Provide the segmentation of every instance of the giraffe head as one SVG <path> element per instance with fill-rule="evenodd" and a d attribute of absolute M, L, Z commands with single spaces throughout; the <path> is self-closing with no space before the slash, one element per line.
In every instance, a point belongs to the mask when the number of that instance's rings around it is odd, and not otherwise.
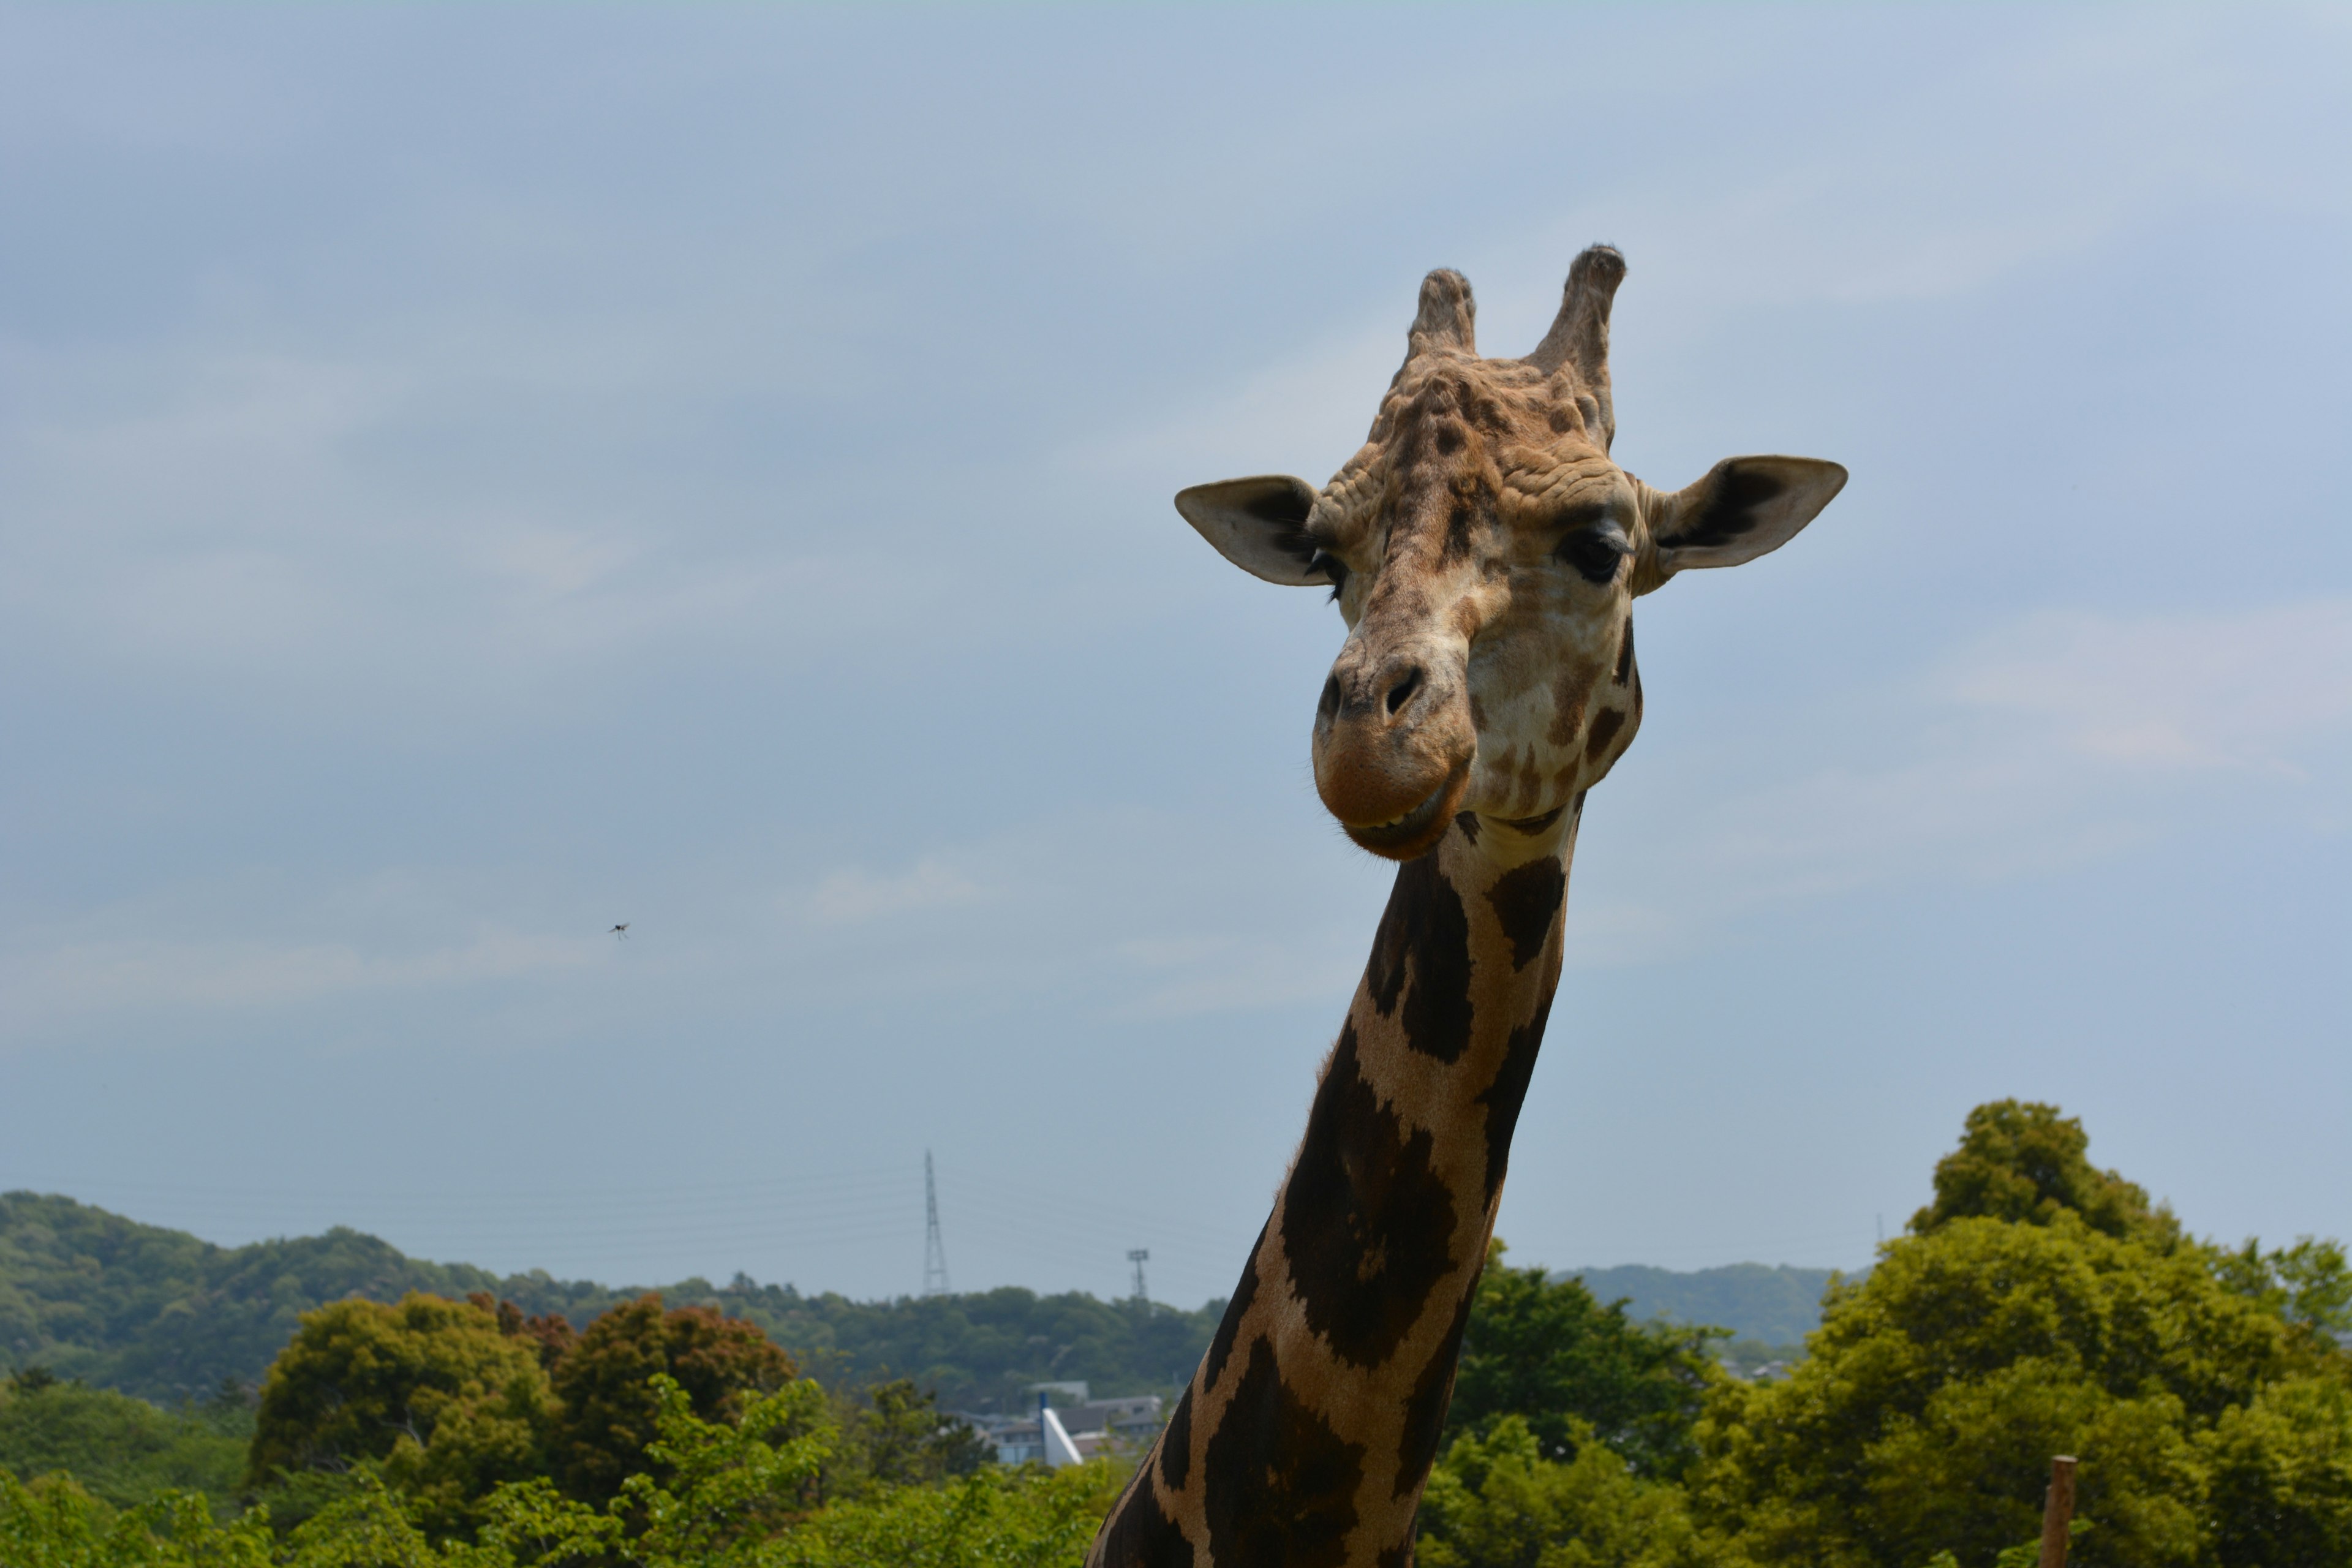
<path fill-rule="evenodd" d="M 1632 603 L 1685 569 L 1737 565 L 1778 548 L 1816 515 L 1844 484 L 1846 470 L 1825 460 L 1769 456 L 1727 458 L 1680 491 L 1654 490 L 1610 459 L 1614 426 L 1607 359 L 1609 310 L 1625 265 L 1614 248 L 1592 247 L 1574 261 L 1556 322 L 1525 359 L 1481 359 L 1475 347 L 1472 291 L 1460 274 L 1440 269 L 1424 279 L 1405 360 L 1382 401 L 1365 446 L 1322 488 L 1286 475 L 1195 486 L 1177 495 L 1177 510 L 1231 561 L 1269 582 L 1330 587 L 1349 629 L 1317 705 L 1312 748 L 1317 791 L 1352 839 L 1371 853 L 1402 860 L 1426 853 L 1465 810 L 1537 839 L 1549 835 L 1631 742 L 1642 709 L 1631 629 Z"/>

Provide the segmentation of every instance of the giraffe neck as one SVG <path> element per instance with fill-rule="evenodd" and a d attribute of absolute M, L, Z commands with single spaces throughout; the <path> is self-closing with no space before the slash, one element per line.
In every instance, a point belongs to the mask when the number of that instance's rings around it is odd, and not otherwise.
<path fill-rule="evenodd" d="M 1401 1568 L 1411 1562 L 1412 1523 L 1450 1400 L 1460 1342 L 1500 1196 L 1510 1140 L 1536 1058 L 1561 963 L 1562 912 L 1580 797 L 1549 822 L 1509 826 L 1464 816 L 1431 854 L 1401 868 L 1339 1037 L 1320 1078 L 1305 1136 L 1210 1348 L 1152 1451 L 1096 1539 L 1089 1568 L 1281 1564 L 1287 1568 Z"/>

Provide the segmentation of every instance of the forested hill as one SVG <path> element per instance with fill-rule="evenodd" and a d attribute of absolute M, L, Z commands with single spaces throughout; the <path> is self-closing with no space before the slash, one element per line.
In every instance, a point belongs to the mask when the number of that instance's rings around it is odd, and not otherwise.
<path fill-rule="evenodd" d="M 1603 1303 L 1629 1298 L 1629 1315 L 1637 1320 L 1664 1318 L 1681 1324 L 1722 1326 L 1744 1338 L 1778 1345 L 1794 1345 L 1820 1324 L 1822 1299 L 1833 1270 L 1746 1263 L 1681 1273 L 1643 1265 L 1580 1270 L 1584 1285 Z"/>
<path fill-rule="evenodd" d="M 559 1312 L 578 1326 L 645 1289 L 556 1279 L 542 1271 L 500 1278 L 480 1268 L 414 1260 L 374 1237 L 340 1227 L 322 1236 L 224 1247 L 56 1195 L 0 1194 L 0 1371 L 31 1364 L 167 1404 L 212 1393 L 228 1376 L 257 1384 L 305 1311 L 349 1295 L 390 1301 L 413 1289 L 453 1298 L 485 1290 L 536 1313 Z M 1162 1390 L 1190 1375 L 1223 1308 L 1220 1300 L 1190 1311 L 1009 1288 L 978 1293 L 866 1304 L 738 1278 L 724 1288 L 696 1278 L 658 1288 L 668 1305 L 708 1304 L 756 1322 L 818 1377 L 857 1384 L 901 1374 L 934 1387 L 948 1408 L 1013 1407 L 1024 1383 L 1048 1379 L 1087 1379 L 1099 1394 Z"/>
<path fill-rule="evenodd" d="M 557 1279 L 542 1271 L 501 1277 L 476 1268 L 412 1259 L 379 1238 L 342 1227 L 321 1236 L 224 1247 L 57 1195 L 0 1194 L 0 1372 L 29 1364 L 167 1404 L 211 1394 L 228 1377 L 256 1384 L 306 1310 L 350 1296 L 392 1301 L 411 1289 L 454 1298 L 484 1290 L 535 1313 L 559 1313 L 578 1326 L 646 1289 Z M 902 1374 L 936 1390 L 948 1408 L 1007 1410 L 1024 1403 L 1023 1385 L 1040 1380 L 1086 1379 L 1098 1395 L 1170 1390 L 1190 1374 L 1216 1325 L 1221 1300 L 1191 1310 L 1009 1288 L 982 1293 L 863 1303 L 737 1278 L 723 1287 L 698 1278 L 657 1287 L 668 1305 L 709 1304 L 757 1323 L 821 1380 L 856 1385 Z M 1748 1338 L 1790 1344 L 1814 1327 L 1826 1271 L 1745 1265 L 1686 1274 L 1639 1268 L 1585 1270 L 1586 1284 L 1602 1301 L 1632 1297 L 1632 1316 L 1727 1326 Z"/>

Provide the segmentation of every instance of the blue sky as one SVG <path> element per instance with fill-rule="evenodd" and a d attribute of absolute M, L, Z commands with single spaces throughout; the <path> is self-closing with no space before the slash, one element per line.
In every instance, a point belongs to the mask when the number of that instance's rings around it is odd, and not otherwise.
<path fill-rule="evenodd" d="M 1136 1246 L 1162 1300 L 1223 1294 L 1278 1181 L 1387 885 L 1316 805 L 1305 745 L 1338 615 L 1226 567 L 1168 506 L 1181 485 L 1269 468 L 1325 478 L 1361 438 L 1429 267 L 1471 276 L 1487 353 L 1531 347 L 1576 249 L 1605 238 L 1630 258 L 1614 331 L 1621 462 L 1667 488 L 1739 451 L 1835 458 L 1853 481 L 1806 535 L 1744 571 L 1688 576 L 1640 605 L 1646 726 L 1589 809 L 1571 894 L 1570 971 L 1519 1134 L 1500 1229 L 1523 1262 L 1861 1265 L 1918 1203 L 1970 1104 L 2004 1094 L 2054 1100 L 2201 1234 L 2351 1234 L 2352 550 L 2341 458 L 2352 397 L 2352 14 L 2340 9 L 1231 8 L 0 9 L 0 1186 L 62 1191 L 227 1242 L 352 1223 L 420 1255 L 628 1281 L 733 1273 L 878 1296 L 920 1282 L 922 1151 L 935 1151 L 953 1282 L 1120 1290 Z"/>

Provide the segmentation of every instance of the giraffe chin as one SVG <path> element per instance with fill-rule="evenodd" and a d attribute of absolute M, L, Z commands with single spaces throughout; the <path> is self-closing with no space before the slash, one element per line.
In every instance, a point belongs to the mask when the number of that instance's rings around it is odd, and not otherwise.
<path fill-rule="evenodd" d="M 1452 825 L 1470 781 L 1470 767 L 1466 763 L 1457 767 L 1445 782 L 1407 814 L 1388 822 L 1365 826 L 1341 822 L 1349 840 L 1374 855 L 1399 861 L 1413 860 L 1435 847 Z"/>

